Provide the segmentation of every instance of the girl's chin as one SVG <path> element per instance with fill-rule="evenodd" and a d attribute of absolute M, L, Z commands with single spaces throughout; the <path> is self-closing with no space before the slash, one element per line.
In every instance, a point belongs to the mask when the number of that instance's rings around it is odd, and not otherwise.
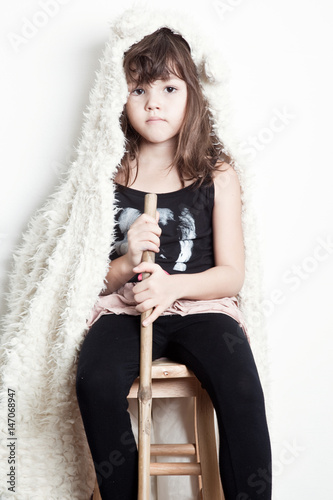
<path fill-rule="evenodd" d="M 141 144 L 152 145 L 167 145 L 174 146 L 175 144 L 177 135 L 175 136 L 150 136 L 142 137 L 142 139 Z"/>

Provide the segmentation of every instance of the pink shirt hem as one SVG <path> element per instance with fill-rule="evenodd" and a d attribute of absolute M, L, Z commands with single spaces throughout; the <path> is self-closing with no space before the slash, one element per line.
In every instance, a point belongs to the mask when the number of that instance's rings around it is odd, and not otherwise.
<path fill-rule="evenodd" d="M 225 297 L 220 299 L 198 300 L 178 299 L 160 315 L 167 315 L 176 314 L 183 315 L 202 313 L 223 313 L 233 318 L 239 323 L 243 330 L 248 341 L 250 341 L 247 328 L 242 314 L 238 306 L 238 302 L 236 297 Z M 136 304 L 132 290 L 136 283 L 131 282 L 124 285 L 114 292 L 105 296 L 100 296 L 93 309 L 87 323 L 89 329 L 102 315 L 109 314 L 118 314 L 141 315 L 135 308 Z"/>

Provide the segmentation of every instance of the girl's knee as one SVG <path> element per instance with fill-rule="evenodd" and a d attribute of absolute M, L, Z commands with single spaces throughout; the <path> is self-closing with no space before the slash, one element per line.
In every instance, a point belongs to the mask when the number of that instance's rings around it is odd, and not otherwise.
<path fill-rule="evenodd" d="M 127 396 L 131 385 L 131 381 L 125 375 L 122 371 L 110 368 L 108 371 L 100 371 L 97 366 L 93 369 L 88 371 L 82 371 L 78 370 L 76 380 L 76 392 L 78 400 L 90 404 L 106 404 L 109 406 L 120 407 L 127 404 Z"/>
<path fill-rule="evenodd" d="M 237 380 L 235 386 L 235 394 L 240 402 L 242 402 L 245 408 L 249 408 L 251 405 L 255 406 L 259 406 L 264 405 L 264 396 L 261 384 L 256 372 L 252 372 L 248 373 L 240 374 Z"/>

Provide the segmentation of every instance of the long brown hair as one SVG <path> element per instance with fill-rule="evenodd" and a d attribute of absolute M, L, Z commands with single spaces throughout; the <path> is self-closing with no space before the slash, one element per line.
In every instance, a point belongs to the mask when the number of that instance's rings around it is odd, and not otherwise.
<path fill-rule="evenodd" d="M 123 64 L 127 81 L 136 85 L 149 84 L 158 79 L 166 79 L 173 73 L 187 83 L 187 101 L 185 115 L 178 137 L 178 141 L 174 159 L 170 167 L 176 166 L 183 187 L 185 180 L 196 180 L 195 185 L 200 185 L 204 182 L 213 183 L 212 173 L 218 160 L 231 162 L 231 158 L 223 151 L 224 146 L 216 134 L 213 127 L 213 119 L 199 81 L 197 69 L 191 56 L 191 50 L 185 39 L 179 34 L 172 32 L 169 28 L 163 27 L 151 34 L 146 36 L 139 42 L 131 46 L 125 54 Z M 134 160 L 137 167 L 139 146 L 141 137 L 134 129 L 127 118 L 125 105 L 121 118 L 121 126 L 127 141 L 127 149 L 122 162 L 122 170 L 125 180 L 125 185 L 128 186 L 130 174 L 129 169 L 129 162 Z"/>

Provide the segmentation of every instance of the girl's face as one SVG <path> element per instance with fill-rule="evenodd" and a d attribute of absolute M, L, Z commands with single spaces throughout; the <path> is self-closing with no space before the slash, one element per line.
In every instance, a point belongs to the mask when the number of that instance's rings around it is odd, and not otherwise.
<path fill-rule="evenodd" d="M 136 88 L 134 83 L 129 83 L 128 88 L 130 94 L 126 106 L 127 116 L 132 126 L 146 142 L 155 144 L 162 143 L 174 143 L 175 139 L 179 132 L 184 119 L 187 100 L 187 83 L 173 74 L 166 80 L 157 80 L 150 84 L 144 84 Z"/>

